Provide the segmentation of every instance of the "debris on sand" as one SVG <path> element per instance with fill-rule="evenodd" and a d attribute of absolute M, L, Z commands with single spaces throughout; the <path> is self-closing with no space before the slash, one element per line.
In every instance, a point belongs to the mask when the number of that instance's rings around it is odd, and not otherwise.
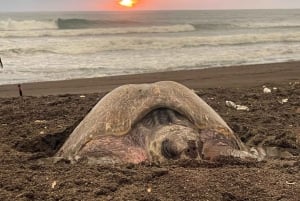
<path fill-rule="evenodd" d="M 271 93 L 271 89 L 266 87 L 264 84 L 263 89 L 263 93 L 268 94 L 266 93 Z"/>
<path fill-rule="evenodd" d="M 54 189 L 57 183 L 56 181 L 53 181 L 51 185 L 51 188 Z"/>
<path fill-rule="evenodd" d="M 34 123 L 38 124 L 42 124 L 48 122 L 45 120 L 35 120 Z"/>
<path fill-rule="evenodd" d="M 226 105 L 227 107 L 236 108 L 237 106 L 234 102 L 230 101 L 226 101 Z"/>
<path fill-rule="evenodd" d="M 245 111 L 249 111 L 250 109 L 246 106 L 241 105 L 237 105 L 237 109 L 236 107 L 237 110 Z"/>
<path fill-rule="evenodd" d="M 289 99 L 287 98 L 277 101 L 281 104 L 287 103 Z"/>
<path fill-rule="evenodd" d="M 289 82 L 289 85 L 293 88 L 295 88 L 298 84 L 299 86 L 300 82 L 296 81 L 297 82 Z"/>
<path fill-rule="evenodd" d="M 292 182 L 286 181 L 286 184 L 289 185 L 295 185 L 296 183 L 297 182 Z"/>
<path fill-rule="evenodd" d="M 227 107 L 233 108 L 237 110 L 245 111 L 249 111 L 250 110 L 247 106 L 239 105 L 238 105 L 232 101 L 226 101 L 225 103 Z"/>
<path fill-rule="evenodd" d="M 87 96 L 84 95 L 80 95 L 80 98 L 85 98 Z"/>

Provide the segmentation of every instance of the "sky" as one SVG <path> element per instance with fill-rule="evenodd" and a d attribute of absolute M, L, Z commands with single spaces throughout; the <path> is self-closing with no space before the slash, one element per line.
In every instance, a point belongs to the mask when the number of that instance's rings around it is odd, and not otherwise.
<path fill-rule="evenodd" d="M 281 9 L 300 8 L 300 0 L 137 0 L 138 2 L 134 8 L 125 8 L 118 5 L 118 0 L 0 0 L 0 12 L 25 11 L 77 11 L 84 10 L 82 11 L 91 10 L 141 10 L 181 10 L 192 9 L 196 10 L 211 9 Z"/>

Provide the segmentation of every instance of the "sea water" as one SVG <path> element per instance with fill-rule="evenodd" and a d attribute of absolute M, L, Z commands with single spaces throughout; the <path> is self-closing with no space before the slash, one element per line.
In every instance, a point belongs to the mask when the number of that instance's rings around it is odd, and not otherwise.
<path fill-rule="evenodd" d="M 300 10 L 224 10 L 220 11 L 150 11 L 128 12 L 72 12 L 50 13 L 0 13 L 0 54 L 4 67 L 0 72 L 0 84 L 7 84 L 42 81 L 59 80 L 152 72 L 159 72 L 186 69 L 195 69 L 236 65 L 250 64 L 269 63 L 300 60 Z"/>

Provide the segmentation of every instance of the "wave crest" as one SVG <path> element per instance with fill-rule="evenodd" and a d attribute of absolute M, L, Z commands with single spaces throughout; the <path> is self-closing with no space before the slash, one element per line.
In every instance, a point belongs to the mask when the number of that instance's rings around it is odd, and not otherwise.
<path fill-rule="evenodd" d="M 142 33 L 163 33 L 182 32 L 186 32 L 195 31 L 195 29 L 192 25 L 186 24 L 181 24 L 177 25 L 160 26 L 138 27 L 134 27 L 112 28 L 108 28 L 86 29 L 74 29 L 70 30 L 68 29 L 62 30 L 56 31 L 58 30 L 46 30 L 24 31 L 4 32 L 0 32 L 0 37 L 4 38 L 7 37 L 46 37 L 44 36 L 51 37 L 55 37 L 78 36 L 87 36 L 98 35 L 119 34 Z"/>
<path fill-rule="evenodd" d="M 27 20 L 20 20 L 22 21 L 17 20 L 7 19 L 8 20 L 4 20 L 0 21 L 0 30 L 3 31 L 15 31 L 34 30 L 45 30 L 57 29 L 57 25 L 56 25 L 55 21 L 45 21 Z"/>
<path fill-rule="evenodd" d="M 282 22 L 265 22 L 267 23 L 261 22 L 256 22 L 254 23 L 205 23 L 193 24 L 194 27 L 198 30 L 223 30 L 242 29 L 264 29 L 269 29 L 288 28 L 298 28 L 300 27 L 300 23 Z"/>
<path fill-rule="evenodd" d="M 139 26 L 141 23 L 133 21 L 121 21 L 101 20 L 92 20 L 76 18 L 72 18 L 68 19 L 59 18 L 54 22 L 56 22 L 58 29 L 89 29 L 94 28 L 113 27 L 122 27 L 135 26 Z"/>

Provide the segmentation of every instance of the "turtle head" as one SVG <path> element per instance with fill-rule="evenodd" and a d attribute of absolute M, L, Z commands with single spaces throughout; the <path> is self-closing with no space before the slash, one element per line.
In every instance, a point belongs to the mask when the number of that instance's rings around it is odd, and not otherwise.
<path fill-rule="evenodd" d="M 154 131 L 146 141 L 146 152 L 148 153 L 148 157 L 149 161 L 154 162 L 162 163 L 171 160 L 195 160 L 216 160 L 220 157 L 228 156 L 243 159 L 249 159 L 262 160 L 264 154 L 254 153 L 253 151 L 240 147 L 236 139 L 219 132 L 219 131 L 211 129 L 203 130 L 199 131 L 190 127 L 180 125 L 176 125 L 171 125 L 165 126 Z"/>
<path fill-rule="evenodd" d="M 147 150 L 149 157 L 150 161 L 155 162 L 165 162 L 169 160 L 192 159 L 197 159 L 201 158 L 202 147 L 202 143 L 199 139 L 199 134 L 196 129 L 180 125 L 167 125 L 169 126 L 164 126 L 160 128 L 153 132 L 147 140 Z"/>

